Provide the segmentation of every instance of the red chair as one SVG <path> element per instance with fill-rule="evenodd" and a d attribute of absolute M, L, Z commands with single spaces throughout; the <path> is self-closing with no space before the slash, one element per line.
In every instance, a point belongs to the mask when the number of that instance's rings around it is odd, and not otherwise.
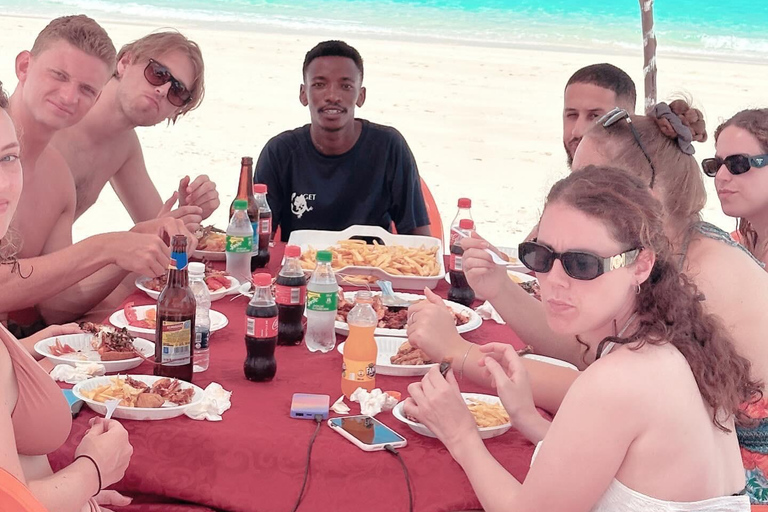
<path fill-rule="evenodd" d="M 751 504 L 751 511 L 754 512 L 768 512 L 768 505 L 757 505 L 753 504 L 752 506 Z"/>
<path fill-rule="evenodd" d="M 13 476 L 4 470 L 0 468 L 0 510 L 7 511 L 30 512 L 45 512 L 47 511 L 34 497 L 27 487 Z"/>

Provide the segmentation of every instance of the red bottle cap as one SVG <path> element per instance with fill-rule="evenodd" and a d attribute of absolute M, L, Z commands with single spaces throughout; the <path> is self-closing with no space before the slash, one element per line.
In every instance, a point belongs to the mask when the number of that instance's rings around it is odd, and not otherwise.
<path fill-rule="evenodd" d="M 265 184 L 260 184 L 258 183 L 253 185 L 253 192 L 256 193 L 267 193 L 267 185 Z"/>
<path fill-rule="evenodd" d="M 272 278 L 270 274 L 266 273 L 254 273 L 252 277 L 253 282 L 255 286 L 265 287 L 266 286 L 271 286 Z"/>
<path fill-rule="evenodd" d="M 461 208 L 471 208 L 471 199 L 467 198 L 460 198 L 458 201 L 458 207 Z"/>
<path fill-rule="evenodd" d="M 473 220 L 469 219 L 461 219 L 459 225 L 460 229 L 472 229 L 474 228 L 474 224 Z"/>
<path fill-rule="evenodd" d="M 287 257 L 297 258 L 301 256 L 301 249 L 299 246 L 293 245 L 287 245 L 285 248 L 284 255 Z"/>

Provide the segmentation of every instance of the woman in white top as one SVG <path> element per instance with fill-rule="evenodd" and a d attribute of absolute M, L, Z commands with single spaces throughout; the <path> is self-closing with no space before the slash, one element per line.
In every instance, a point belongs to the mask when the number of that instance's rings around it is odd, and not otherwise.
<path fill-rule="evenodd" d="M 476 348 L 485 355 L 481 362 L 516 427 L 535 443 L 544 440 L 524 484 L 519 483 L 486 451 L 452 371 L 444 379 L 435 368 L 419 383 L 411 384 L 404 412 L 420 420 L 438 436 L 465 471 L 485 511 L 638 511 L 653 510 L 750 511 L 749 498 L 740 494 L 746 484 L 734 424 L 741 403 L 759 397 L 761 385 L 749 379 L 750 363 L 736 353 L 728 335 L 716 318 L 704 312 L 697 288 L 679 271 L 663 228 L 662 209 L 644 182 L 618 169 L 590 166 L 557 183 L 549 193 L 536 241 L 520 245 L 520 259 L 538 275 L 547 324 L 555 332 L 574 336 L 598 358 L 574 381 L 551 425 L 535 411 L 525 369 L 511 345 L 491 344 Z M 418 327 L 420 310 L 413 308 L 410 323 Z"/>

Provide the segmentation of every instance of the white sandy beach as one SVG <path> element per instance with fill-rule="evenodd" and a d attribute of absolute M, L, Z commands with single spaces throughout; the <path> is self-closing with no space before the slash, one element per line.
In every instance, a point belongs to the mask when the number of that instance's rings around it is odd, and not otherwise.
<path fill-rule="evenodd" d="M 567 79 L 579 66 L 607 61 L 627 70 L 642 90 L 642 59 L 638 34 L 638 52 L 625 55 L 500 48 L 405 41 L 386 41 L 353 37 L 344 38 L 361 52 L 365 61 L 366 103 L 357 116 L 397 127 L 404 134 L 435 197 L 446 227 L 455 213 L 458 196 L 473 198 L 473 215 L 481 233 L 499 245 L 514 245 L 536 222 L 545 193 L 553 183 L 567 172 L 561 140 L 562 90 Z M 175 26 L 201 45 L 206 63 L 206 95 L 202 106 L 174 125 L 139 129 L 148 170 L 162 196 L 169 197 L 183 175 L 208 174 L 218 185 L 223 205 L 210 220 L 224 228 L 229 204 L 236 192 L 240 156 L 257 156 L 267 139 L 280 132 L 309 122 L 308 112 L 297 100 L 305 52 L 328 35 L 263 33 L 179 25 Z M 660 100 L 682 92 L 691 95 L 706 114 L 710 135 L 719 122 L 742 108 L 766 105 L 757 77 L 768 77 L 768 66 L 722 61 L 683 59 L 665 55 L 661 40 L 658 59 Z M 14 58 L 19 51 L 30 48 L 36 34 L 49 20 L 2 16 L 0 36 L 0 78 L 9 92 L 15 87 Z M 109 186 L 96 203 L 75 225 L 75 241 L 99 232 L 127 229 L 133 224 Z M 117 48 L 162 26 L 158 25 L 108 22 L 98 19 L 111 35 Z M 707 178 L 710 196 L 704 218 L 730 230 L 735 222 L 721 214 L 711 179 Z M 712 139 L 696 149 L 698 159 L 714 154 L 714 150 Z"/>

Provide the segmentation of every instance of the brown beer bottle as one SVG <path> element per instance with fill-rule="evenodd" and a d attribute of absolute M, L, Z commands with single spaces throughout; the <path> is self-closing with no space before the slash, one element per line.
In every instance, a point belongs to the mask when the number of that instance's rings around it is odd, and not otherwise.
<path fill-rule="evenodd" d="M 253 193 L 253 161 L 251 157 L 242 157 L 241 162 L 241 168 L 237 195 L 230 206 L 229 216 L 230 220 L 234 214 L 234 201 L 240 199 L 247 201 L 247 213 L 254 231 L 254 241 L 253 245 L 254 249 L 257 248 L 259 228 L 259 208 Z"/>
<path fill-rule="evenodd" d="M 188 287 L 187 256 L 186 252 L 187 238 L 183 235 L 174 235 L 172 241 L 171 265 L 169 265 L 166 286 L 159 295 L 157 307 L 157 323 L 155 337 L 155 361 L 154 374 L 158 376 L 171 377 L 191 382 L 193 374 L 193 354 L 195 339 L 195 324 L 196 304 L 192 290 Z"/>

